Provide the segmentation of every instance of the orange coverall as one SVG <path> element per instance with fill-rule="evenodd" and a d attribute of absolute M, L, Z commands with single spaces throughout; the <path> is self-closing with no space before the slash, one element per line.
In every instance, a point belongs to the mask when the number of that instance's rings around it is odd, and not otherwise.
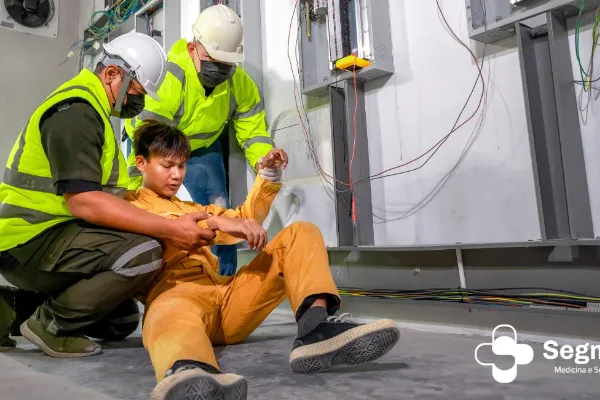
<path fill-rule="evenodd" d="M 143 342 L 150 355 L 158 382 L 162 380 L 167 370 L 178 360 L 191 360 L 204 362 L 218 368 L 212 344 L 223 345 L 239 343 L 247 338 L 287 296 L 295 312 L 310 295 L 328 294 L 340 298 L 331 274 L 325 244 L 319 229 L 314 224 L 297 222 L 284 229 L 269 242 L 253 261 L 239 270 L 233 277 L 218 276 L 218 258 L 212 254 L 208 246 L 193 252 L 183 251 L 169 242 L 164 243 L 164 265 L 154 281 L 140 297 L 146 308 L 143 326 Z M 166 199 L 145 188 L 129 193 L 127 198 L 133 205 L 159 215 L 175 218 L 186 213 L 202 211 L 218 216 L 253 219 L 261 225 L 267 216 L 273 201 L 281 186 L 258 176 L 244 204 L 235 210 L 222 208 L 214 205 L 204 206 L 175 198 Z M 234 244 L 244 241 L 218 231 L 214 244 Z M 201 220 L 200 225 L 206 227 L 206 223 Z"/>

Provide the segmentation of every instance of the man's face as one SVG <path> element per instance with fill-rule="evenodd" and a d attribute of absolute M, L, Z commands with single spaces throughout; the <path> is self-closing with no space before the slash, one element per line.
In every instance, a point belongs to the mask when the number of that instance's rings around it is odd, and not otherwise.
<path fill-rule="evenodd" d="M 232 67 L 233 69 L 234 63 L 225 62 L 212 58 L 209 54 L 206 49 L 201 43 L 195 41 L 188 44 L 188 51 L 191 58 L 194 63 L 195 68 L 197 73 L 201 74 L 203 70 L 202 63 L 209 64 L 213 64 L 218 66 L 219 70 L 230 71 Z"/>
<path fill-rule="evenodd" d="M 210 57 L 204 46 L 198 42 L 188 43 L 188 51 L 190 56 L 194 63 L 197 72 L 200 72 L 201 67 L 200 66 L 202 61 L 214 62 L 218 62 L 218 61 Z"/>
<path fill-rule="evenodd" d="M 171 198 L 175 196 L 182 184 L 185 177 L 187 160 L 184 158 L 168 158 L 152 156 L 147 160 L 142 156 L 136 156 L 136 166 L 142 173 L 145 187 L 153 191 L 160 196 L 167 198 Z"/>
<path fill-rule="evenodd" d="M 105 68 L 100 77 L 100 78 L 104 85 L 112 108 L 113 108 L 119 94 L 125 76 L 125 72 L 115 65 L 110 65 Z M 136 95 L 145 95 L 146 92 L 142 85 L 136 80 L 132 79 L 129 84 L 127 94 Z M 127 104 L 128 98 L 126 95 L 122 104 Z"/>

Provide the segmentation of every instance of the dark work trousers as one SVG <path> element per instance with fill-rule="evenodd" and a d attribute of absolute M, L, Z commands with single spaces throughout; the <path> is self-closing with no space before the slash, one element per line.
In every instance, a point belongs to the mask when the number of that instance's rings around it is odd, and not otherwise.
<path fill-rule="evenodd" d="M 202 148 L 195 150 L 186 165 L 187 171 L 184 181 L 184 185 L 195 203 L 206 205 L 214 204 L 221 207 L 230 208 L 230 202 L 227 187 L 227 181 L 222 149 L 220 140 L 217 140 L 207 148 Z M 219 258 L 219 274 L 225 276 L 230 276 L 234 275 L 237 269 L 237 245 L 214 245 L 211 249 L 214 254 Z"/>
<path fill-rule="evenodd" d="M 107 316 L 122 303 L 132 297 L 141 289 L 151 282 L 162 264 L 162 247 L 155 239 L 131 233 L 122 232 L 92 225 L 76 220 L 50 229 L 26 244 L 0 254 L 0 272 L 6 280 L 18 288 L 23 290 L 47 293 L 49 298 L 38 308 L 38 316 L 46 330 L 55 335 L 64 335 L 73 332 L 81 333 L 87 327 Z"/>

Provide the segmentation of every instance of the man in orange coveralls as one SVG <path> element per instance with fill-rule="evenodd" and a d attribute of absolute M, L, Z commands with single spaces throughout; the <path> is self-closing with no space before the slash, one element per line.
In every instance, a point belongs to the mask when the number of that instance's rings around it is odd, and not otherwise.
<path fill-rule="evenodd" d="M 189 213 L 206 213 L 199 226 L 216 231 L 215 244 L 235 244 L 247 239 L 250 246 L 260 251 L 256 258 L 231 277 L 219 276 L 218 258 L 211 253 L 209 245 L 190 252 L 179 249 L 168 241 L 163 243 L 163 266 L 153 283 L 140 297 L 146 307 L 143 329 L 143 343 L 150 354 L 159 384 L 153 391 L 152 399 L 170 400 L 183 399 L 213 399 L 236 400 L 247 399 L 247 382 L 242 376 L 220 372 L 212 346 L 234 344 L 245 340 L 287 296 L 293 308 L 298 325 L 298 333 L 290 358 L 291 369 L 296 372 L 317 372 L 339 364 L 356 364 L 377 359 L 390 350 L 399 340 L 399 330 L 392 320 L 380 320 L 365 325 L 332 315 L 339 309 L 341 301 L 330 271 L 326 247 L 319 229 L 311 223 L 295 223 L 284 229 L 267 244 L 267 234 L 261 226 L 280 187 L 281 169 L 287 165 L 287 155 L 281 150 L 274 150 L 260 164 L 256 181 L 244 204 L 236 210 L 181 201 L 175 197 L 184 179 L 186 162 L 190 154 L 189 141 L 181 131 L 154 120 L 139 127 L 134 136 L 136 163 L 144 178 L 144 186 L 136 192 L 130 192 L 127 198 L 133 205 L 155 214 L 173 218 Z"/>

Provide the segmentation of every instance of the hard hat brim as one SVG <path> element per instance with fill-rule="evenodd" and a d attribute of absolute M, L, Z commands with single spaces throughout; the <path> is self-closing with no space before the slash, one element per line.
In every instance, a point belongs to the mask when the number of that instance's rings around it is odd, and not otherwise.
<path fill-rule="evenodd" d="M 237 53 L 225 52 L 217 50 L 213 50 L 205 46 L 207 52 L 211 58 L 217 61 L 229 63 L 242 63 L 244 60 L 244 53 Z"/>

